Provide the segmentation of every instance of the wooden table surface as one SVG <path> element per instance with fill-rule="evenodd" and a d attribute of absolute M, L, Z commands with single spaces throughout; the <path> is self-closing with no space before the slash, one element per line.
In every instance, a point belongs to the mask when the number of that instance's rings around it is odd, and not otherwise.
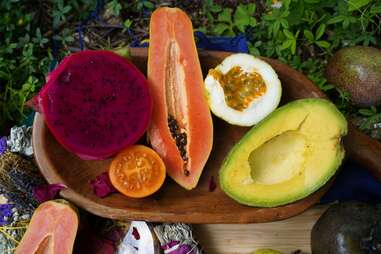
<path fill-rule="evenodd" d="M 328 206 L 315 206 L 302 214 L 286 220 L 276 222 L 256 224 L 209 224 L 193 225 L 195 236 L 204 248 L 205 254 L 248 254 L 253 251 L 262 248 L 272 248 L 281 251 L 286 254 L 299 249 L 306 253 L 310 253 L 310 232 L 315 222 L 325 210 Z"/>

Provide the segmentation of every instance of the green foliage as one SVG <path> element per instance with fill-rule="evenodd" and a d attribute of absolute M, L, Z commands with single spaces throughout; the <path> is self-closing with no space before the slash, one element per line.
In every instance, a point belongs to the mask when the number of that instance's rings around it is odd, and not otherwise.
<path fill-rule="evenodd" d="M 381 109 L 358 109 L 351 105 L 348 93 L 338 90 L 324 78 L 324 71 L 328 60 L 339 48 L 356 45 L 381 46 L 381 2 L 376 0 L 340 0 L 336 1 L 310 0 L 255 1 L 255 4 L 250 1 L 228 1 L 223 6 L 212 0 L 198 1 L 186 1 L 134 0 L 130 1 L 108 0 L 105 7 L 121 24 L 116 26 L 125 43 L 131 42 L 131 35 L 140 40 L 147 38 L 149 15 L 159 5 L 171 5 L 185 9 L 192 18 L 195 29 L 211 35 L 231 36 L 243 33 L 248 38 L 250 54 L 261 55 L 278 59 L 303 72 L 325 92 L 329 95 L 339 108 L 347 114 L 370 119 L 368 124 L 361 125 L 364 129 L 373 124 L 374 119 L 379 119 Z M 0 132 L 7 123 L 15 124 L 21 122 L 27 113 L 23 105 L 43 84 L 52 59 L 53 40 L 60 45 L 59 59 L 71 50 L 76 40 L 75 35 L 77 23 L 88 16 L 89 11 L 93 10 L 96 4 L 95 0 L 77 0 L 23 1 L 0 1 L 0 74 Z"/>
<path fill-rule="evenodd" d="M 86 15 L 82 8 L 93 8 L 94 1 L 75 0 L 65 1 L 61 0 L 47 1 L 0 1 L 0 45 L 0 132 L 1 134 L 6 126 L 19 123 L 25 118 L 29 111 L 24 108 L 24 103 L 34 95 L 39 89 L 45 80 L 45 76 L 48 72 L 52 58 L 51 51 L 52 43 L 51 38 L 56 40 L 64 47 L 63 54 L 67 52 L 68 45 L 74 41 L 73 30 L 63 26 L 75 15 L 76 22 L 79 14 Z M 57 33 L 52 30 L 60 30 Z"/>
<path fill-rule="evenodd" d="M 361 116 L 362 115 L 365 119 L 359 126 L 360 129 L 365 131 L 373 128 L 373 125 L 380 122 L 381 118 L 381 113 L 376 107 L 372 106 L 373 107 L 360 109 L 359 108 L 358 112 Z"/>
<path fill-rule="evenodd" d="M 256 5 L 252 3 L 246 5 L 240 4 L 234 11 L 230 8 L 223 8 L 219 5 L 212 3 L 208 8 L 210 13 L 207 13 L 208 20 L 210 23 L 210 27 L 206 28 L 199 29 L 204 31 L 210 29 L 211 34 L 222 35 L 233 35 L 237 33 L 244 33 L 246 26 L 255 26 L 257 22 L 253 15 L 254 15 L 256 9 Z"/>
<path fill-rule="evenodd" d="M 110 8 L 115 16 L 119 16 L 120 14 L 121 8 L 122 10 L 122 5 L 120 4 L 118 0 L 113 0 L 109 2 L 107 7 L 105 8 Z"/>
<path fill-rule="evenodd" d="M 378 112 L 368 115 L 364 115 L 364 110 L 358 109 L 351 105 L 349 94 L 336 88 L 325 79 L 324 72 L 327 62 L 334 52 L 343 47 L 361 45 L 380 47 L 381 29 L 381 2 L 373 0 L 340 0 L 336 1 L 314 0 L 283 0 L 274 5 L 272 1 L 266 1 L 266 5 L 256 6 L 252 4 L 239 6 L 235 11 L 221 6 L 209 1 L 204 7 L 208 21 L 205 27 L 198 28 L 207 33 L 217 35 L 233 35 L 239 33 L 245 33 L 249 41 L 250 53 L 280 59 L 293 67 L 303 72 L 325 92 L 331 97 L 341 111 L 349 115 L 361 116 L 370 119 L 362 124 L 362 128 L 369 127 L 369 123 L 373 123 L 375 119 L 381 119 Z M 238 23 L 235 18 L 238 9 L 251 11 L 239 12 L 240 20 L 245 20 L 245 23 Z"/>

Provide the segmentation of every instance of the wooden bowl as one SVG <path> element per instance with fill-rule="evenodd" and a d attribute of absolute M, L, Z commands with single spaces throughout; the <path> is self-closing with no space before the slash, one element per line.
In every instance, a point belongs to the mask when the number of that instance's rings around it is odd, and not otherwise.
<path fill-rule="evenodd" d="M 215 132 L 213 150 L 201 177 L 198 185 L 194 190 L 188 191 L 182 188 L 168 177 L 164 185 L 159 192 L 147 198 L 141 199 L 134 199 L 128 198 L 118 193 L 110 195 L 105 198 L 99 198 L 93 194 L 89 181 L 107 170 L 111 159 L 100 161 L 85 161 L 72 154 L 59 145 L 50 133 L 41 114 L 36 114 L 33 127 L 33 143 L 35 159 L 42 173 L 49 183 L 62 183 L 69 187 L 61 192 L 62 196 L 85 210 L 100 216 L 114 219 L 129 220 L 141 220 L 163 222 L 210 223 L 236 223 L 265 222 L 283 219 L 299 214 L 317 202 L 328 189 L 328 185 L 304 199 L 288 205 L 272 208 L 257 208 L 241 205 L 226 196 L 218 187 L 218 171 L 222 161 L 230 149 L 249 129 L 230 125 L 219 119 L 214 119 Z M 282 83 L 283 91 L 283 102 L 294 99 L 310 97 L 321 97 L 325 96 L 313 83 L 302 74 L 276 60 L 262 58 L 271 64 L 276 71 Z M 204 74 L 223 60 L 230 52 L 219 52 L 201 51 L 199 55 Z M 131 50 L 131 59 L 145 74 L 147 58 L 147 49 L 135 48 Z M 217 183 L 217 189 L 210 193 L 208 186 L 211 176 Z"/>

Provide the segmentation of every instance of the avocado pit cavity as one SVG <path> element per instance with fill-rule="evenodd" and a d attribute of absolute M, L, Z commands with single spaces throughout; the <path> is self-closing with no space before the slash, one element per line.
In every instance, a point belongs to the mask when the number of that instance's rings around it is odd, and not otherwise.
<path fill-rule="evenodd" d="M 251 170 L 251 175 L 254 183 L 270 185 L 280 183 L 286 181 L 303 172 L 304 168 L 304 162 L 306 158 L 306 154 L 308 147 L 306 137 L 297 130 L 290 130 L 276 136 L 250 153 L 249 158 L 249 162 Z"/>
<path fill-rule="evenodd" d="M 239 66 L 233 66 L 228 72 L 224 74 L 220 71 L 215 69 L 211 69 L 208 74 L 218 81 L 221 86 L 224 90 L 225 100 L 228 106 L 238 111 L 242 111 L 249 107 L 250 103 L 255 99 L 263 95 L 267 90 L 265 82 L 260 74 L 256 72 L 246 72 Z"/>

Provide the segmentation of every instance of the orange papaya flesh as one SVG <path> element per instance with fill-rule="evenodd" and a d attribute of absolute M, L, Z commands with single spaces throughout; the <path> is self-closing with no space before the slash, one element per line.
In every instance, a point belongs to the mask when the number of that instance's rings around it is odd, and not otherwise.
<path fill-rule="evenodd" d="M 211 152 L 213 140 L 213 124 L 207 101 L 204 94 L 202 73 L 194 38 L 191 20 L 181 9 L 164 7 L 156 10 L 152 13 L 150 24 L 150 40 L 147 73 L 154 105 L 151 121 L 148 131 L 148 136 L 152 146 L 162 158 L 166 165 L 168 175 L 184 188 L 191 189 L 196 186 L 203 169 Z"/>
<path fill-rule="evenodd" d="M 16 249 L 15 254 L 37 254 L 41 253 L 46 254 L 71 254 L 73 251 L 73 247 L 78 227 L 79 220 L 78 217 L 77 210 L 67 203 L 59 200 L 53 200 L 42 203 L 35 211 L 28 226 L 27 230 L 25 233 Z"/>

